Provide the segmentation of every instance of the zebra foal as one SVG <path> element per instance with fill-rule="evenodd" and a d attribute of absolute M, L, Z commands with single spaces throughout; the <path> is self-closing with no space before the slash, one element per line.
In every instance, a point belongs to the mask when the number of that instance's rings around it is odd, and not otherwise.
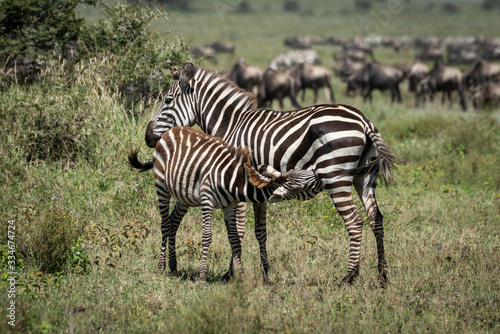
<path fill-rule="evenodd" d="M 155 188 L 158 196 L 159 210 L 161 215 L 162 245 L 158 269 L 164 270 L 167 239 L 169 247 L 169 267 L 174 274 L 178 268 L 175 251 L 175 240 L 180 221 L 177 217 L 181 213 L 185 213 L 189 207 L 201 206 L 203 219 L 202 256 L 200 267 L 200 281 L 205 282 L 207 269 L 206 258 L 212 238 L 211 224 L 213 208 L 222 208 L 232 253 L 232 265 L 241 273 L 241 241 L 236 224 L 237 202 L 263 202 L 267 200 L 274 202 L 293 197 L 295 192 L 302 191 L 302 188 L 317 183 L 316 176 L 313 171 L 295 170 L 282 174 L 267 165 L 261 166 L 262 174 L 256 171 L 250 163 L 250 152 L 249 148 L 231 146 L 221 139 L 210 136 L 198 130 L 188 127 L 173 127 L 162 135 L 155 147 L 152 163 L 142 163 L 137 158 L 138 150 L 132 151 L 129 156 L 129 162 L 132 167 L 142 170 L 154 169 Z M 169 204 L 171 196 L 177 200 L 175 207 L 169 215 Z"/>

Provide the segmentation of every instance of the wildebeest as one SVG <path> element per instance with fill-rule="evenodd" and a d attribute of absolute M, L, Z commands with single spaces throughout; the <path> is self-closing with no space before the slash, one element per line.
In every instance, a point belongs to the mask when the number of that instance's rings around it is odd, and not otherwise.
<path fill-rule="evenodd" d="M 466 104 L 463 91 L 463 75 L 459 68 L 446 66 L 438 62 L 436 62 L 432 70 L 421 80 L 417 86 L 416 95 L 418 99 L 429 97 L 432 102 L 434 95 L 438 92 L 442 92 L 442 102 L 444 105 L 445 95 L 447 95 L 451 105 L 452 101 L 450 92 L 457 91 L 459 98 L 459 102 L 462 110 L 466 111 Z"/>
<path fill-rule="evenodd" d="M 481 50 L 481 55 L 483 59 L 490 60 L 500 60 L 500 38 L 496 37 L 498 38 L 491 38 L 483 40 L 480 44 Z"/>
<path fill-rule="evenodd" d="M 298 35 L 296 36 L 290 36 L 285 38 L 284 41 L 285 46 L 289 47 L 293 49 L 309 49 L 314 45 L 323 45 L 327 44 L 327 39 L 323 37 L 319 36 Z"/>
<path fill-rule="evenodd" d="M 374 58 L 373 51 L 371 47 L 367 44 L 360 41 L 350 41 L 342 44 L 342 48 L 341 52 L 334 53 L 333 57 L 335 61 L 343 61 L 347 59 L 357 62 L 365 62 L 368 55 L 373 60 Z"/>
<path fill-rule="evenodd" d="M 442 48 L 438 47 L 429 47 L 427 48 L 422 50 L 416 54 L 415 58 L 416 60 L 427 61 L 435 61 L 433 62 L 439 61 L 443 61 L 444 57 L 444 51 Z"/>
<path fill-rule="evenodd" d="M 260 87 L 265 91 L 259 91 L 258 96 L 258 107 L 271 107 L 273 99 L 278 99 L 281 110 L 284 110 L 283 99 L 288 95 L 292 104 L 295 108 L 300 109 L 301 107 L 295 97 L 296 93 L 294 79 L 288 74 L 279 72 L 273 69 L 269 68 L 263 73 L 263 85 Z"/>
<path fill-rule="evenodd" d="M 500 107 L 500 83 L 494 83 L 490 82 L 480 89 L 475 92 L 472 97 L 472 102 L 475 109 L 481 109 L 489 106 L 496 107 Z"/>
<path fill-rule="evenodd" d="M 304 63 L 299 63 L 285 72 L 294 79 L 295 85 L 295 92 L 303 91 L 302 100 L 304 102 L 305 91 L 308 87 L 314 91 L 314 104 L 316 104 L 318 99 L 318 88 L 324 88 L 327 101 L 330 103 L 334 103 L 334 94 L 330 83 L 331 79 L 331 74 L 329 70 L 323 67 L 315 65 L 311 65 Z"/>
<path fill-rule="evenodd" d="M 450 37 L 446 38 L 444 42 L 446 46 L 447 58 L 449 64 L 469 64 L 473 63 L 478 60 L 479 56 L 479 49 L 478 38 L 472 37 Z"/>
<path fill-rule="evenodd" d="M 208 46 L 212 47 L 217 53 L 227 53 L 234 54 L 235 50 L 235 46 L 234 43 L 230 42 L 216 41 L 212 43 L 207 45 Z"/>
<path fill-rule="evenodd" d="M 387 89 L 391 91 L 391 104 L 395 101 L 401 104 L 402 100 L 399 85 L 404 78 L 403 70 L 393 66 L 383 65 L 376 62 L 371 62 L 366 64 L 362 68 L 351 75 L 347 81 L 348 86 L 347 89 L 347 94 L 350 95 L 357 92 L 365 92 L 364 100 L 369 99 L 370 103 L 372 102 L 372 97 L 371 92 L 376 89 L 383 91 Z"/>
<path fill-rule="evenodd" d="M 464 75 L 465 85 L 471 90 L 476 91 L 475 87 L 481 86 L 485 83 L 491 82 L 500 81 L 500 64 L 488 62 L 481 60 L 473 64 L 470 69 L 467 70 Z"/>
<path fill-rule="evenodd" d="M 190 48 L 190 52 L 194 59 L 197 59 L 204 58 L 211 61 L 212 63 L 216 64 L 217 62 L 215 55 L 216 51 L 213 47 L 209 46 L 194 46 Z"/>
<path fill-rule="evenodd" d="M 343 82 L 347 82 L 347 79 L 354 73 L 362 69 L 365 64 L 366 63 L 362 62 L 354 61 L 348 58 L 344 58 L 340 63 L 335 65 L 334 68 L 334 72 L 336 76 L 340 78 Z"/>
<path fill-rule="evenodd" d="M 293 49 L 309 49 L 312 47 L 313 43 L 313 39 L 309 36 L 294 36 L 290 37 L 286 37 L 284 40 L 284 45 Z"/>
<path fill-rule="evenodd" d="M 240 58 L 232 67 L 227 75 L 227 78 L 234 82 L 241 88 L 257 95 L 258 92 L 262 92 L 263 76 L 262 70 L 258 67 L 249 65 L 243 58 Z"/>
<path fill-rule="evenodd" d="M 433 36 L 426 36 L 424 37 L 419 37 L 415 38 L 413 42 L 413 46 L 417 49 L 426 49 L 430 47 L 432 48 L 441 47 L 443 42 L 441 38 Z"/>
<path fill-rule="evenodd" d="M 415 95 L 415 106 L 418 107 L 419 103 L 419 99 L 416 94 L 417 87 L 421 80 L 426 76 L 429 71 L 428 67 L 425 63 L 418 61 L 411 65 L 408 75 L 409 87 L 409 92 L 414 93 Z"/>

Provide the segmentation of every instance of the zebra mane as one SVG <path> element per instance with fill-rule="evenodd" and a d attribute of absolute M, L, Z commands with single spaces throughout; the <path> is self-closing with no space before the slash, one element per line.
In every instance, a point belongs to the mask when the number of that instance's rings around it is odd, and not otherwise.
<path fill-rule="evenodd" d="M 224 85 L 224 88 L 232 90 L 236 94 L 242 99 L 245 100 L 245 110 L 253 109 L 257 109 L 257 103 L 256 96 L 252 93 L 245 90 L 241 88 L 235 83 L 229 79 L 217 73 L 203 67 L 196 66 L 196 72 L 195 76 L 198 80 L 202 78 L 208 82 L 214 79 Z"/>

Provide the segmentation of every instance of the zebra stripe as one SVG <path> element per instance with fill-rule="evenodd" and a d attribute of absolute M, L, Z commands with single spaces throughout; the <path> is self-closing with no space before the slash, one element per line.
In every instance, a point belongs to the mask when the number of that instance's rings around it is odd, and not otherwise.
<path fill-rule="evenodd" d="M 320 60 L 318 55 L 316 51 L 312 50 L 293 50 L 288 52 L 280 54 L 271 59 L 269 63 L 269 68 L 276 70 L 282 70 L 290 68 L 298 64 L 302 63 L 306 63 L 312 65 L 320 64 Z"/>
<path fill-rule="evenodd" d="M 267 200 L 278 201 L 294 197 L 294 192 L 300 191 L 304 188 L 313 189 L 318 180 L 313 171 L 293 170 L 283 175 L 269 166 L 260 167 L 266 175 L 259 174 L 250 164 L 250 153 L 248 149 L 228 145 L 225 141 L 189 127 L 173 127 L 162 135 L 155 148 L 152 164 L 142 164 L 137 159 L 137 151 L 132 152 L 128 159 L 132 166 L 144 170 L 153 167 L 160 214 L 161 214 L 162 244 L 158 268 L 162 271 L 165 267 L 165 256 L 167 241 L 169 245 L 169 266 L 171 271 L 175 273 L 177 269 L 175 249 L 175 240 L 180 221 L 187 211 L 188 207 L 201 206 L 203 219 L 202 250 L 202 258 L 200 266 L 200 280 L 205 282 L 207 269 L 206 260 L 209 246 L 212 239 L 211 221 L 213 208 L 223 208 L 225 222 L 232 251 L 232 257 L 230 271 L 233 267 L 241 271 L 241 242 L 243 237 L 246 206 L 237 203 L 248 201 L 263 202 Z M 169 204 L 171 196 L 178 201 L 169 216 Z M 275 196 L 274 189 L 278 191 Z"/>
<path fill-rule="evenodd" d="M 230 144 L 252 148 L 252 160 L 259 165 L 268 165 L 283 173 L 292 169 L 313 169 L 318 178 L 313 191 L 305 190 L 294 193 L 294 197 L 301 200 L 312 198 L 321 190 L 326 190 L 346 225 L 350 239 L 349 264 L 347 273 L 341 282 L 351 283 L 359 272 L 359 252 L 361 241 L 362 219 L 353 201 L 351 192 L 353 184 L 367 211 L 370 224 L 377 240 L 379 279 L 384 286 L 387 282 L 387 267 L 383 242 L 383 218 L 375 198 L 376 176 L 380 171 L 386 181 L 391 176 L 396 159 L 382 139 L 377 129 L 359 110 L 347 105 L 316 105 L 296 111 L 281 112 L 256 109 L 253 96 L 240 90 L 227 80 L 207 70 L 195 67 L 187 62 L 180 71 L 174 73 L 174 77 L 181 78 L 178 83 L 171 86 L 165 97 L 171 104 L 163 104 L 151 118 L 146 133 L 146 141 L 151 147 L 157 140 L 164 129 L 156 123 L 163 122 L 189 126 L 198 124 L 203 131 L 211 135 L 225 139 Z M 256 234 L 260 244 L 262 264 L 267 275 L 268 264 L 265 249 L 266 232 L 265 205 L 254 204 L 255 211 L 260 213 L 256 224 Z"/>

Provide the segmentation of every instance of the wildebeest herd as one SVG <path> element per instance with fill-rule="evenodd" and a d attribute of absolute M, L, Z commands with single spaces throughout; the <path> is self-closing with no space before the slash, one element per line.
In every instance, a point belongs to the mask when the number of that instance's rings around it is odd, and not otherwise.
<path fill-rule="evenodd" d="M 335 102 L 334 93 L 331 84 L 331 70 L 323 66 L 317 52 L 312 48 L 316 45 L 332 45 L 342 48 L 333 54 L 334 65 L 332 73 L 346 85 L 345 93 L 349 96 L 362 95 L 364 100 L 371 103 L 373 90 L 391 91 L 391 103 L 402 102 L 400 86 L 407 79 L 409 92 L 414 95 L 415 107 L 420 107 L 433 100 L 440 91 L 444 105 L 446 97 L 452 105 L 452 93 L 456 92 L 458 103 L 462 110 L 467 110 L 468 99 L 476 110 L 491 106 L 500 107 L 500 64 L 495 62 L 500 61 L 500 38 L 466 37 L 457 37 L 441 38 L 429 36 L 416 38 L 412 40 L 406 37 L 384 37 L 380 36 L 356 37 L 349 40 L 333 37 L 294 36 L 285 38 L 284 44 L 293 50 L 280 54 L 270 59 L 268 68 L 264 70 L 250 64 L 242 58 L 238 59 L 225 75 L 243 89 L 253 92 L 257 96 L 259 107 L 270 107 L 273 100 L 278 100 L 281 109 L 284 109 L 283 100 L 288 96 L 294 108 L 301 108 L 296 98 L 301 90 L 303 102 L 306 88 L 314 91 L 314 104 L 318 103 L 318 89 L 324 88 L 327 103 Z M 217 53 L 235 53 L 235 44 L 217 41 L 201 47 L 194 47 L 190 50 L 194 58 L 205 57 L 215 63 Z M 391 48 L 397 53 L 408 55 L 408 62 L 400 64 L 383 64 L 376 60 L 376 48 Z"/>
<path fill-rule="evenodd" d="M 203 229 L 200 281 L 206 281 L 206 257 L 212 238 L 211 224 L 213 208 L 222 207 L 232 251 L 232 259 L 229 269 L 241 269 L 241 244 L 245 229 L 246 202 L 253 202 L 255 217 L 255 233 L 259 246 L 261 263 L 265 280 L 269 269 L 266 245 L 266 201 L 295 199 L 307 200 L 326 190 L 349 232 L 349 259 L 347 272 L 340 282 L 351 284 L 359 274 L 360 252 L 363 221 L 352 198 L 353 186 L 362 201 L 377 243 L 378 281 L 383 288 L 389 283 L 384 243 L 383 217 L 375 197 L 376 181 L 379 171 L 386 181 L 397 166 L 397 159 L 383 140 L 375 125 L 358 109 L 344 104 L 331 104 L 335 99 L 331 83 L 331 71 L 323 66 L 315 50 L 307 48 L 289 51 L 271 58 L 265 72 L 241 58 L 226 72 L 219 74 L 187 62 L 171 74 L 174 80 L 162 102 L 149 121 L 145 135 L 146 144 L 155 150 L 152 163 L 139 163 L 136 150 L 130 154 L 129 161 L 132 166 L 144 170 L 153 168 L 161 216 L 162 243 L 158 268 L 164 271 L 168 246 L 169 268 L 173 274 L 177 271 L 175 239 L 178 227 L 189 207 L 202 205 Z M 402 103 L 400 84 L 408 78 L 410 92 L 414 93 L 417 107 L 440 92 L 451 101 L 451 93 L 457 91 L 460 108 L 467 110 L 466 93 L 472 97 L 474 106 L 481 107 L 487 101 L 498 106 L 500 66 L 493 61 L 500 59 L 489 47 L 478 52 L 483 56 L 469 63 L 469 55 L 455 44 L 445 44 L 452 54 L 446 65 L 438 56 L 423 56 L 429 46 L 438 43 L 435 38 L 407 43 L 403 40 L 390 44 L 397 53 L 403 48 L 415 47 L 419 49 L 412 64 L 387 65 L 375 60 L 374 46 L 366 40 L 355 39 L 341 43 L 342 50 L 334 55 L 335 65 L 333 71 L 347 86 L 346 93 L 350 95 L 360 94 L 371 103 L 373 90 L 390 90 L 392 103 Z M 284 112 L 255 108 L 268 106 L 274 99 L 278 99 L 282 110 L 284 97 L 289 97 L 295 110 Z M 314 90 L 314 106 L 302 108 L 296 98 L 300 91 Z M 230 43 L 216 42 L 204 47 L 234 54 L 235 47 Z M 324 88 L 327 104 L 317 105 L 319 88 Z M 170 198 L 175 198 L 178 202 L 170 212 Z M 202 132 L 187 128 L 197 124 Z M 294 38 L 289 38 L 284 44 L 293 45 Z M 460 64 L 449 64 L 462 57 Z M 433 63 L 431 69 L 425 62 Z M 458 66 L 468 66 L 464 71 Z"/>

